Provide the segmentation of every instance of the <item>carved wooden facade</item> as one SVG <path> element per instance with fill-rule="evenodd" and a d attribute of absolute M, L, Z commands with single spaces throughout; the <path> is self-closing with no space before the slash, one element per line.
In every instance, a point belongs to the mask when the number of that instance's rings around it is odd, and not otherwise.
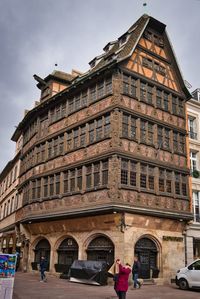
<path fill-rule="evenodd" d="M 112 260 L 117 253 L 122 254 L 123 250 L 120 243 L 128 247 L 121 233 L 126 231 L 128 221 L 130 227 L 137 228 L 134 219 L 139 223 L 143 219 L 149 223 L 163 222 L 161 235 L 167 230 L 180 235 L 186 221 L 191 219 L 189 175 L 187 153 L 185 104 L 189 95 L 182 78 L 165 30 L 165 25 L 145 14 L 121 37 L 116 41 L 107 45 L 104 54 L 94 59 L 91 64 L 92 68 L 85 74 L 67 80 L 65 89 L 45 100 L 42 93 L 42 100 L 33 110 L 29 111 L 18 127 L 13 136 L 14 141 L 21 132 L 25 138 L 22 153 L 19 192 L 23 198 L 23 207 L 17 212 L 16 219 L 26 229 L 34 248 L 39 237 L 54 233 L 58 237 L 63 232 L 70 237 L 72 233 L 78 234 L 75 241 L 81 240 L 80 233 L 96 231 L 97 238 L 107 232 L 115 246 Z M 131 262 L 132 258 L 129 247 L 129 254 L 124 256 Z M 50 81 L 48 76 L 45 81 L 45 91 Z M 160 268 L 162 264 L 161 260 L 154 261 Z M 98 222 L 99 217 L 105 217 L 101 223 Z M 87 226 L 82 217 L 87 217 Z M 89 248 L 89 238 L 87 244 L 85 249 Z M 156 231 L 156 224 L 151 227 Z M 33 258 L 31 251 L 28 257 Z M 58 80 L 56 76 L 50 80 Z"/>

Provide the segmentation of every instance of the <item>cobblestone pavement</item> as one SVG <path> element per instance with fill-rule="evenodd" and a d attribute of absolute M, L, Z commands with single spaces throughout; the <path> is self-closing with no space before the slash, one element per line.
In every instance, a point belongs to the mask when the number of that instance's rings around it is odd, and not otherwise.
<path fill-rule="evenodd" d="M 39 280 L 39 275 L 34 274 L 30 273 L 25 273 L 17 272 L 16 274 L 14 288 L 14 294 L 13 299 L 117 299 L 112 286 L 95 286 L 76 283 L 69 282 L 69 281 L 57 278 L 49 275 L 47 283 L 41 283 Z M 134 290 L 130 287 L 127 293 L 127 299 L 195 299 L 200 298 L 200 291 L 185 291 L 179 290 L 174 284 L 169 286 L 143 285 L 141 289 Z"/>

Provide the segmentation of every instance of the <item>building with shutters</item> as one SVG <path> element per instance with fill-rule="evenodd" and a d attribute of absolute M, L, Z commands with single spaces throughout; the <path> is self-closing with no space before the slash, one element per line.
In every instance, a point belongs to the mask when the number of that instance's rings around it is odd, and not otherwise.
<path fill-rule="evenodd" d="M 91 60 L 89 70 L 82 74 L 74 71 L 70 75 L 57 70 L 43 79 L 36 75 L 34 77 L 41 92 L 40 100 L 32 110 L 28 111 L 11 138 L 15 141 L 23 135 L 23 145 L 20 156 L 21 162 L 18 190 L 22 203 L 22 208 L 16 211 L 16 224 L 17 238 L 21 240 L 22 264 L 24 270 L 36 269 L 39 259 L 43 254 L 47 258 L 50 272 L 56 274 L 67 270 L 75 259 L 106 260 L 109 266 L 119 256 L 123 262 L 133 263 L 134 254 L 138 255 L 141 262 L 143 278 L 157 277 L 163 281 L 168 281 L 174 276 L 177 269 L 185 264 L 185 227 L 192 218 L 190 197 L 191 191 L 189 180 L 190 175 L 186 124 L 186 101 L 191 97 L 185 85 L 164 25 L 159 21 L 147 15 L 143 15 L 122 35 L 116 40 L 108 43 L 103 49 L 103 53 Z"/>
<path fill-rule="evenodd" d="M 0 175 L 0 252 L 7 253 L 11 254 L 17 251 L 20 253 L 21 244 L 18 244 L 16 236 L 16 230 L 15 232 L 16 224 L 16 211 L 21 208 L 22 204 L 21 200 L 19 197 L 17 188 L 19 183 L 20 161 L 20 152 L 22 145 L 22 136 L 19 136 L 18 140 L 16 140 L 16 150 L 14 158 L 10 161 L 6 165 Z"/>
<path fill-rule="evenodd" d="M 190 157 L 190 164 L 192 180 L 192 205 L 193 219 L 187 227 L 186 231 L 187 241 L 186 245 L 187 251 L 187 258 L 188 262 L 192 262 L 195 259 L 200 257 L 200 132 L 200 126 L 199 128 L 200 120 L 200 89 L 198 88 L 192 92 L 192 97 L 187 103 L 188 128 L 189 141 Z"/>

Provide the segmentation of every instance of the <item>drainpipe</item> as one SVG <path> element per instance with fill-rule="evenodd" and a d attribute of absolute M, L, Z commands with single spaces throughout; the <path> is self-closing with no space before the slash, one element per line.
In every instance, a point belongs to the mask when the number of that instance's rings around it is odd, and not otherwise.
<path fill-rule="evenodd" d="M 183 230 L 182 234 L 184 239 L 184 247 L 185 251 L 184 249 L 185 253 L 184 251 L 185 255 L 185 266 L 187 266 L 187 247 L 186 236 L 187 238 L 186 234 L 186 230 Z"/>

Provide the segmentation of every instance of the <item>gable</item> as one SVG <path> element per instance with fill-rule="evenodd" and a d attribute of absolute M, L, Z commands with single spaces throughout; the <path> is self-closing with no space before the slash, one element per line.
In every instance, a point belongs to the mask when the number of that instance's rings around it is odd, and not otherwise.
<path fill-rule="evenodd" d="M 134 51 L 130 57 L 124 65 L 124 67 L 136 73 L 160 84 L 168 88 L 177 92 L 182 93 L 181 85 L 179 79 L 177 75 L 177 67 L 174 62 L 174 58 L 169 50 L 169 43 L 166 36 L 165 31 L 161 34 L 152 29 L 147 26 L 147 27 L 140 39 Z"/>
<path fill-rule="evenodd" d="M 103 48 L 104 53 L 94 58 L 90 63 L 90 70 L 73 81 L 74 85 L 83 80 L 84 80 L 94 74 L 94 75 L 101 70 L 108 68 L 116 64 L 126 68 L 135 73 L 148 79 L 163 85 L 173 91 L 178 92 L 186 99 L 190 99 L 192 97 L 186 87 L 176 59 L 165 29 L 166 25 L 151 17 L 145 14 L 144 14 L 122 35 L 117 40 L 110 42 Z"/>

